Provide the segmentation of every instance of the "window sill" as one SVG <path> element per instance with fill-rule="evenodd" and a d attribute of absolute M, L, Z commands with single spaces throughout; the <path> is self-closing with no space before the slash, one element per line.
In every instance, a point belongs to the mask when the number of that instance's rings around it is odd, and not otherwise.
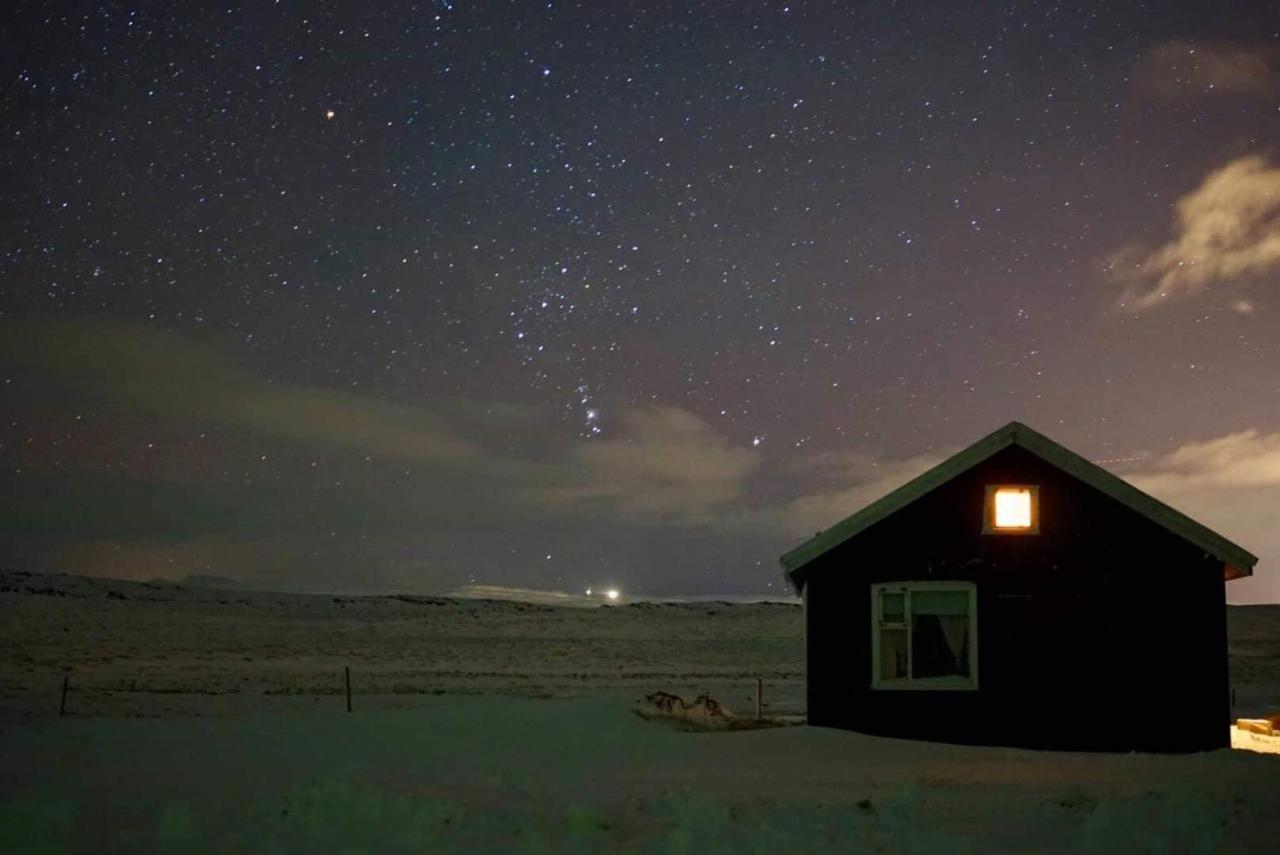
<path fill-rule="evenodd" d="M 873 682 L 871 688 L 877 691 L 977 691 L 978 687 L 975 681 L 969 678 L 940 677 L 936 678 L 909 679 Z"/>

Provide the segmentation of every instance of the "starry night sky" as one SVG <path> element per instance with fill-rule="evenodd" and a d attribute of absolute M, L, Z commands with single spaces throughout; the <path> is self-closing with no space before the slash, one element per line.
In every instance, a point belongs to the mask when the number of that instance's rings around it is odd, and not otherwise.
<path fill-rule="evenodd" d="M 469 582 L 571 589 L 607 584 L 649 594 L 782 593 L 778 554 L 952 452 L 1017 417 L 1258 552 L 1259 577 L 1230 586 L 1232 600 L 1280 600 L 1280 417 L 1280 9 L 1273 3 L 805 3 L 440 2 L 316 4 L 21 3 L 0 30 L 0 380 L 6 415 L 0 427 L 1 558 L 7 566 L 143 578 L 210 574 L 292 589 L 433 591 Z"/>

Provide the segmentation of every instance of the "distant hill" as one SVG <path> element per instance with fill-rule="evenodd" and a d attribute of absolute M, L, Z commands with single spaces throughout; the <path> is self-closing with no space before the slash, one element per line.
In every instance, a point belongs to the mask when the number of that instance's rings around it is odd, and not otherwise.
<path fill-rule="evenodd" d="M 210 574 L 189 574 L 177 583 L 186 587 L 220 590 L 247 590 L 251 587 L 238 580 L 222 576 Z M 162 582 L 166 580 L 156 579 L 155 582 Z"/>
<path fill-rule="evenodd" d="M 464 599 L 496 600 L 547 605 L 586 607 L 593 607 L 601 604 L 601 598 L 552 590 L 532 589 L 492 585 L 467 585 L 444 592 L 442 596 Z"/>

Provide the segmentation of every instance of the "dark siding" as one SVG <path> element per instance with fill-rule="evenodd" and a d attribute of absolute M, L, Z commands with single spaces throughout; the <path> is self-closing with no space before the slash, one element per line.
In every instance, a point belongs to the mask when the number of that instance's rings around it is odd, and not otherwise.
<path fill-rule="evenodd" d="M 949 741 L 1075 749 L 1189 751 L 1225 746 L 1230 732 L 1222 565 L 1150 521 L 1014 445 L 815 560 L 807 584 L 808 694 L 810 723 L 890 735 Z M 978 587 L 979 689 L 975 692 L 871 691 L 870 586 L 881 581 L 972 580 Z M 1040 484 L 1040 535 L 981 535 L 984 487 L 999 483 Z"/>

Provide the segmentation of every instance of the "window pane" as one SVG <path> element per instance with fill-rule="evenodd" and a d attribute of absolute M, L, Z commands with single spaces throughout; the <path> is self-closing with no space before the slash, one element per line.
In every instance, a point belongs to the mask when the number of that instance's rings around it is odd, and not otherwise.
<path fill-rule="evenodd" d="M 968 591 L 961 590 L 941 591 L 920 590 L 912 592 L 912 615 L 924 614 L 935 615 L 958 615 L 963 616 L 968 614 L 970 597 Z"/>
<path fill-rule="evenodd" d="M 969 621 L 967 614 L 957 614 L 921 613 L 915 600 L 921 594 L 914 594 L 913 599 L 913 611 L 911 624 L 912 666 L 911 676 L 916 679 L 929 677 L 952 676 L 969 676 L 969 651 L 968 647 Z"/>
<path fill-rule="evenodd" d="M 905 594 L 901 592 L 881 592 L 881 615 L 883 623 L 898 624 L 904 624 L 906 608 L 905 603 Z"/>
<path fill-rule="evenodd" d="M 908 674 L 908 635 L 906 629 L 885 629 L 880 631 L 880 666 L 879 675 L 882 680 L 906 678 Z"/>
<path fill-rule="evenodd" d="M 1032 513 L 1031 490 L 1023 488 L 1001 488 L 996 490 L 994 498 L 995 526 L 999 528 L 1030 528 L 1032 524 Z"/>

